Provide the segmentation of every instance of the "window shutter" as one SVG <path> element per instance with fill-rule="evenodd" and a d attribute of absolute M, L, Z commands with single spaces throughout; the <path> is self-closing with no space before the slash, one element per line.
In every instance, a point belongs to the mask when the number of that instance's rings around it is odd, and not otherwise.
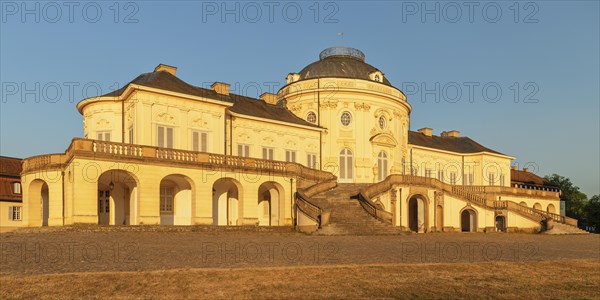
<path fill-rule="evenodd" d="M 97 140 L 103 140 L 103 134 L 101 133 L 97 133 Z"/>
<path fill-rule="evenodd" d="M 202 132 L 201 135 L 201 146 L 200 150 L 203 152 L 207 152 L 208 150 L 207 151 L 208 134 L 206 132 Z"/>
<path fill-rule="evenodd" d="M 264 159 L 268 159 L 267 153 L 268 149 L 267 148 L 263 148 L 262 151 L 262 158 Z"/>
<path fill-rule="evenodd" d="M 246 145 L 244 146 L 245 150 L 244 156 L 247 157 L 249 157 L 249 145 Z"/>
<path fill-rule="evenodd" d="M 194 151 L 199 151 L 199 141 L 198 132 L 193 132 L 192 145 L 193 152 Z"/>
<path fill-rule="evenodd" d="M 164 127 L 160 126 L 159 125 L 158 130 L 157 141 L 158 147 L 164 147 Z"/>
<path fill-rule="evenodd" d="M 242 145 L 238 145 L 238 156 L 243 156 L 242 149 Z"/>
<path fill-rule="evenodd" d="M 10 206 L 8 208 L 9 217 L 8 215 L 8 220 L 13 220 L 13 208 L 14 207 Z"/>
<path fill-rule="evenodd" d="M 108 133 L 105 133 L 105 139 L 103 140 L 107 141 L 111 141 L 111 137 L 110 132 L 106 132 Z"/>

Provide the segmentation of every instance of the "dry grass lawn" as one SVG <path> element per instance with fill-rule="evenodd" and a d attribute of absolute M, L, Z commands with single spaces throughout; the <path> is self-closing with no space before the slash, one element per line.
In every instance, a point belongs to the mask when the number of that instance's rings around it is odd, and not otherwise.
<path fill-rule="evenodd" d="M 58 298 L 146 298 L 150 299 L 181 298 L 205 299 L 212 298 L 380 298 L 471 298 L 532 299 L 541 298 L 564 299 L 600 299 L 600 260 L 564 260 L 520 263 L 516 262 L 419 264 L 349 265 L 319 266 L 294 266 L 259 268 L 208 269 L 180 269 L 161 271 L 51 274 L 41 275 L 5 275 L 0 278 L 0 299 L 20 298 L 29 299 Z"/>

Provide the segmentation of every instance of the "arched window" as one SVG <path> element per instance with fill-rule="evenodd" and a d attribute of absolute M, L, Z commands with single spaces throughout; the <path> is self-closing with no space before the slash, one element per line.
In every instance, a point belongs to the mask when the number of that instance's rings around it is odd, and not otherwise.
<path fill-rule="evenodd" d="M 348 111 L 344 111 L 341 116 L 341 122 L 343 126 L 349 126 L 351 123 L 352 116 L 351 115 Z"/>
<path fill-rule="evenodd" d="M 386 153 L 383 151 L 381 151 L 378 156 L 378 181 L 382 181 L 383 180 L 388 176 L 387 157 Z"/>
<path fill-rule="evenodd" d="M 308 122 L 315 124 L 317 119 L 316 114 L 312 111 L 308 113 L 306 118 Z"/>

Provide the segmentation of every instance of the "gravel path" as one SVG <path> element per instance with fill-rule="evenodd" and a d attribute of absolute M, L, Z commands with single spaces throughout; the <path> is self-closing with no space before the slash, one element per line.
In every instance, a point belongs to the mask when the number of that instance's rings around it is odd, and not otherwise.
<path fill-rule="evenodd" d="M 453 233 L 412 234 L 388 236 L 314 236 L 291 232 L 290 228 L 261 229 L 253 228 L 239 229 L 204 227 L 179 228 L 139 227 L 106 228 L 92 227 L 54 229 L 56 228 L 26 230 L 0 234 L 0 274 L 42 274 L 76 272 L 131 271 L 163 270 L 179 268 L 229 268 L 275 266 L 355 264 L 465 262 L 484 262 L 488 261 L 527 262 L 569 259 L 600 259 L 600 235 L 561 235 L 557 236 L 526 234 L 467 234 Z"/>

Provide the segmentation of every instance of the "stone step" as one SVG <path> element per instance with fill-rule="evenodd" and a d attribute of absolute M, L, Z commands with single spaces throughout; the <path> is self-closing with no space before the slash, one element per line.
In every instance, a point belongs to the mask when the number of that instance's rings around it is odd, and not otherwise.
<path fill-rule="evenodd" d="M 398 228 L 386 223 L 379 221 L 367 213 L 360 204 L 358 200 L 351 198 L 359 193 L 360 189 L 367 187 L 370 184 L 339 184 L 336 188 L 324 192 L 314 196 L 310 199 L 313 203 L 330 212 L 330 217 L 329 224 L 318 230 L 316 234 L 321 235 L 355 235 L 402 234 L 405 233 Z"/>

